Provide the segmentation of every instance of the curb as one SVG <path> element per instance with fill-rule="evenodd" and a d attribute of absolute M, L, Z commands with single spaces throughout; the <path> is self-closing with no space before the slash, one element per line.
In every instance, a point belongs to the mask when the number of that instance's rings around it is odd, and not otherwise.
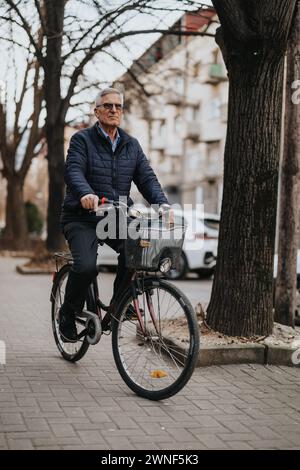
<path fill-rule="evenodd" d="M 264 345 L 258 344 L 235 344 L 226 346 L 222 345 L 218 346 L 201 347 L 201 336 L 200 338 L 200 350 L 197 365 L 197 367 L 204 367 L 214 365 L 239 364 L 248 363 L 252 363 L 265 364 L 265 349 Z"/>
<path fill-rule="evenodd" d="M 269 365 L 281 365 L 293 367 L 300 367 L 300 347 L 284 346 L 277 346 L 265 344 L 253 344 L 236 344 L 225 346 L 218 346 L 200 347 L 200 350 L 198 360 L 196 367 L 205 367 L 215 365 L 242 364 L 248 364 L 253 363 Z"/>
<path fill-rule="evenodd" d="M 22 266 L 16 266 L 16 271 L 20 274 L 30 275 L 31 273 L 32 275 L 39 274 L 46 274 L 50 275 L 55 269 L 55 267 L 53 267 L 53 270 L 49 270 L 49 268 L 41 269 L 43 268 L 33 268 Z"/>
<path fill-rule="evenodd" d="M 4 257 L 21 258 L 30 258 L 32 257 L 34 253 L 33 250 L 14 251 L 15 250 L 0 250 L 0 257 Z"/>
<path fill-rule="evenodd" d="M 300 348 L 295 348 L 284 346 L 273 346 L 265 345 L 267 353 L 267 363 L 271 365 L 281 365 L 293 367 L 300 367 Z"/>

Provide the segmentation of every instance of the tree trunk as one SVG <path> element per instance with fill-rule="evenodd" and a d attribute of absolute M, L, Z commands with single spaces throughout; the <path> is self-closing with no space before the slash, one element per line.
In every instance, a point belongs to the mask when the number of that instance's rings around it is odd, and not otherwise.
<path fill-rule="evenodd" d="M 7 179 L 7 189 L 6 212 L 6 224 L 3 237 L 6 243 L 11 249 L 18 250 L 25 250 L 29 248 L 30 244 L 28 233 L 27 220 L 23 194 L 24 180 L 16 175 L 9 175 Z"/>
<path fill-rule="evenodd" d="M 228 124 L 224 163 L 224 187 L 219 238 L 218 259 L 214 279 L 211 299 L 208 309 L 207 323 L 214 329 L 230 335 L 239 336 L 267 335 L 271 333 L 273 324 L 273 266 L 279 157 L 280 151 L 281 118 L 283 87 L 284 54 L 293 11 L 292 2 L 283 1 L 255 2 L 246 3 L 226 0 L 213 1 L 220 18 L 222 27 L 217 36 L 227 66 L 229 79 L 229 107 Z M 270 45 L 273 40 L 277 48 Z"/>
<path fill-rule="evenodd" d="M 300 126 L 300 104 L 294 103 L 292 97 L 294 90 L 292 86 L 294 81 L 300 78 L 300 6 L 298 0 L 291 36 L 289 40 L 287 55 L 286 106 L 284 148 L 281 178 L 280 205 L 279 237 L 278 258 L 278 268 L 276 286 L 275 319 L 280 323 L 294 327 L 294 322 L 296 306 L 297 284 L 297 250 L 299 239 L 299 225 L 300 219 L 299 215 L 300 201 L 300 136 L 299 132 Z"/>
<path fill-rule="evenodd" d="M 62 234 L 59 222 L 60 218 L 62 204 L 64 196 L 64 124 L 58 124 L 54 126 L 47 126 L 47 132 L 48 152 L 47 156 L 48 160 L 49 190 L 47 221 L 48 232 L 47 239 L 47 246 L 48 250 L 53 251 L 59 250 L 64 248 L 65 244 L 64 238 Z"/>
<path fill-rule="evenodd" d="M 63 31 L 65 0 L 45 0 L 45 6 L 47 30 L 47 46 L 45 64 L 45 77 L 44 81 L 47 116 L 46 121 L 46 136 L 48 149 L 49 195 L 47 219 L 47 228 L 48 232 L 47 241 L 47 248 L 51 251 L 59 250 L 64 246 L 62 233 L 59 224 L 60 213 L 63 201 L 64 191 L 64 125 L 65 117 L 62 112 L 61 87 L 61 56 Z"/>

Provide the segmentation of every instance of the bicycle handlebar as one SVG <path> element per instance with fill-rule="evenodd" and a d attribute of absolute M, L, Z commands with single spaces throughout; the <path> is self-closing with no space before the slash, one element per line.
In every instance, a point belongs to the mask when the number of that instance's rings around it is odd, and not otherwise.
<path fill-rule="evenodd" d="M 130 209 L 131 206 L 121 201 L 117 201 L 109 199 L 105 197 L 101 197 L 98 201 L 98 208 L 101 209 L 105 210 L 109 210 L 112 208 L 123 208 Z M 160 219 L 166 212 L 170 211 L 170 206 L 162 204 L 159 209 L 158 214 Z M 136 214 L 135 218 L 140 218 L 145 219 L 152 218 L 146 216 L 142 214 L 142 212 L 137 209 L 136 210 L 137 216 Z M 89 211 L 92 213 L 96 213 L 97 215 L 97 211 Z M 104 207 L 107 205 L 109 207 Z"/>

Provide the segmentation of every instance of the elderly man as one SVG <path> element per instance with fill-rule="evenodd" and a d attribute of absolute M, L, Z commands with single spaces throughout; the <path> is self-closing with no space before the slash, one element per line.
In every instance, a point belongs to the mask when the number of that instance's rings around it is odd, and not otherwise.
<path fill-rule="evenodd" d="M 98 206 L 99 198 L 105 197 L 111 200 L 116 200 L 120 197 L 126 197 L 130 204 L 129 194 L 132 180 L 149 204 L 167 205 L 168 201 L 138 141 L 119 127 L 121 120 L 123 108 L 123 96 L 117 89 L 107 88 L 98 94 L 95 105 L 94 113 L 98 120 L 94 126 L 75 133 L 71 139 L 65 167 L 66 194 L 63 206 L 61 221 L 63 232 L 68 242 L 74 262 L 68 278 L 65 293 L 65 299 L 60 312 L 60 333 L 64 341 L 75 342 L 77 338 L 75 319 L 75 313 L 82 310 L 88 286 L 97 274 L 96 264 L 98 243 L 96 232 L 96 226 L 99 221 L 94 212 Z M 106 243 L 119 253 L 117 273 L 114 284 L 114 296 L 121 287 L 125 272 L 124 240 L 112 239 L 105 239 Z"/>

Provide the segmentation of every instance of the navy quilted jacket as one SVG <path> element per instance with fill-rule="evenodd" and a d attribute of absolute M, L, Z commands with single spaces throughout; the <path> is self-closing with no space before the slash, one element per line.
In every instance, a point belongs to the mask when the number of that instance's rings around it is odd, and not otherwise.
<path fill-rule="evenodd" d="M 82 213 L 80 198 L 89 193 L 115 200 L 120 196 L 129 197 L 132 180 L 145 199 L 151 204 L 169 203 L 138 141 L 119 128 L 120 140 L 114 153 L 110 144 L 105 138 L 96 125 L 80 131 L 74 134 L 71 139 L 65 166 L 65 182 L 67 186 L 63 207 L 62 221 L 70 220 L 70 215 Z"/>

